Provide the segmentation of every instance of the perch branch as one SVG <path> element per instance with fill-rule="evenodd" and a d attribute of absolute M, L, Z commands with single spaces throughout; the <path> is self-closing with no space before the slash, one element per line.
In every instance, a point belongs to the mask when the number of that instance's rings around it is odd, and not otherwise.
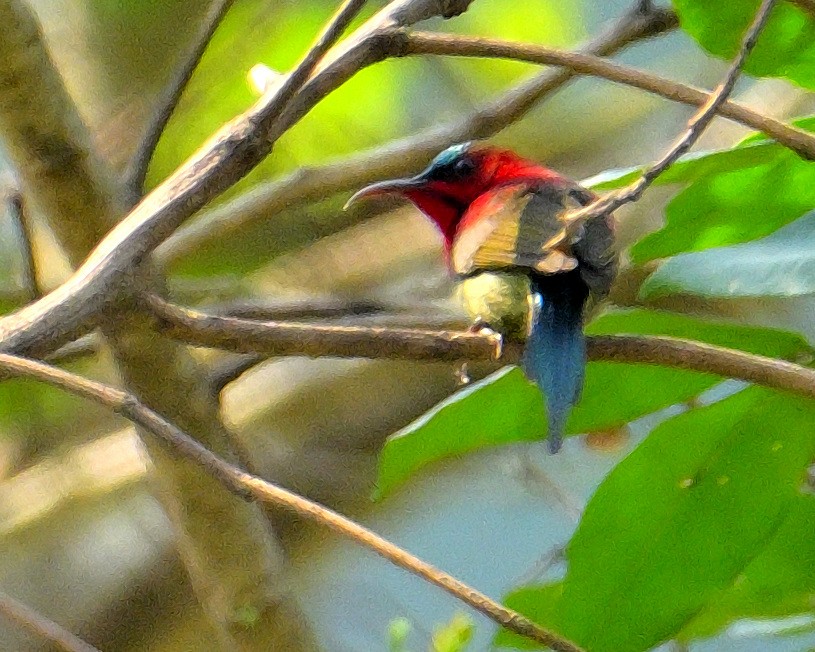
<path fill-rule="evenodd" d="M 558 635 L 539 626 L 474 589 L 407 552 L 373 532 L 336 512 L 285 489 L 248 473 L 217 456 L 174 425 L 141 403 L 135 396 L 123 391 L 39 362 L 6 354 L 0 354 L 0 367 L 8 374 L 36 379 L 101 404 L 155 435 L 177 454 L 196 463 L 237 496 L 267 505 L 283 507 L 304 518 L 329 528 L 380 555 L 394 564 L 437 586 L 497 623 L 512 631 L 560 652 L 580 652 L 580 648 Z"/>
<path fill-rule="evenodd" d="M 540 101 L 564 85 L 576 75 L 570 69 L 564 69 L 537 74 L 483 105 L 463 118 L 424 130 L 416 134 L 320 167 L 300 169 L 281 179 L 264 184 L 221 206 L 209 211 L 194 222 L 185 225 L 169 238 L 156 252 L 157 264 L 165 267 L 197 250 L 277 213 L 388 177 L 399 176 L 418 169 L 442 148 L 464 140 L 490 137 L 518 120 Z M 644 14 L 636 7 L 627 13 L 611 28 L 586 46 L 586 52 L 599 56 L 610 56 L 629 45 L 674 29 L 677 24 L 676 16 L 672 11 L 656 8 Z"/>
<path fill-rule="evenodd" d="M 101 652 L 96 648 L 92 646 L 58 624 L 52 621 L 25 604 L 5 593 L 0 590 L 0 614 L 35 636 L 42 641 L 46 641 L 64 652 Z"/>
<path fill-rule="evenodd" d="M 434 361 L 487 361 L 508 364 L 518 362 L 521 347 L 511 343 L 503 344 L 500 336 L 490 332 L 406 329 L 354 326 L 331 326 L 286 322 L 264 322 L 210 315 L 179 307 L 153 296 L 146 299 L 146 305 L 158 319 L 161 327 L 171 336 L 194 345 L 221 349 L 244 354 L 287 355 L 404 359 Z M 665 365 L 747 381 L 773 388 L 815 398 L 815 371 L 793 363 L 693 341 L 667 337 L 617 335 L 588 337 L 588 360 Z"/>
<path fill-rule="evenodd" d="M 161 136 L 174 112 L 190 80 L 215 32 L 235 0 L 213 0 L 189 49 L 182 57 L 180 64 L 174 72 L 172 78 L 163 90 L 133 157 L 130 168 L 126 174 L 125 185 L 133 203 L 140 199 L 144 190 L 144 184 L 150 163 Z"/>

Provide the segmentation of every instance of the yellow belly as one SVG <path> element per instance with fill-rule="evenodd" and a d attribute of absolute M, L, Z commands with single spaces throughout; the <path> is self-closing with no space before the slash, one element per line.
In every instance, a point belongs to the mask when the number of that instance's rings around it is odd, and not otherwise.
<path fill-rule="evenodd" d="M 529 280 L 525 275 L 494 272 L 486 272 L 461 280 L 457 292 L 459 298 L 472 321 L 485 323 L 498 332 L 510 338 L 523 340 L 527 335 L 531 311 L 531 297 Z"/>

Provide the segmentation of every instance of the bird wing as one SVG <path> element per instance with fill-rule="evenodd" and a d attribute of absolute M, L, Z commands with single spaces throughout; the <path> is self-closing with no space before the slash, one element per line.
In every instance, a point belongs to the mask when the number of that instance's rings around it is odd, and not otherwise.
<path fill-rule="evenodd" d="M 580 228 L 576 237 L 567 242 L 556 237 L 563 229 L 563 215 L 593 200 L 593 194 L 576 184 L 560 185 L 542 184 L 534 187 L 516 185 L 504 187 L 471 207 L 464 219 L 451 248 L 451 263 L 456 274 L 468 275 L 481 270 L 502 270 L 518 268 L 542 274 L 554 274 L 570 271 L 585 264 L 589 277 L 583 278 L 593 290 L 602 292 L 607 270 L 610 279 L 613 270 L 605 268 L 614 263 L 611 252 L 612 232 L 606 220 L 593 220 Z"/>

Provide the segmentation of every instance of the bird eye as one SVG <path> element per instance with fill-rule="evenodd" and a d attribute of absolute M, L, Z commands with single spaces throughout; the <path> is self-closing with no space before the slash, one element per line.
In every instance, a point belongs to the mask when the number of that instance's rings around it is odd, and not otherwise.
<path fill-rule="evenodd" d="M 453 167 L 453 171 L 456 176 L 462 177 L 468 175 L 475 170 L 475 163 L 468 157 L 462 157 L 456 161 Z"/>

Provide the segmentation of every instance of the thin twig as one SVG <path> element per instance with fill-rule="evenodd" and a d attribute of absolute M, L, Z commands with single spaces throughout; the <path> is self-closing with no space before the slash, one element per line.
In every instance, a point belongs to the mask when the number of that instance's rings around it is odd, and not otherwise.
<path fill-rule="evenodd" d="M 760 34 L 768 19 L 776 0 L 763 0 L 752 23 L 746 32 L 739 50 L 731 64 L 722 82 L 690 120 L 684 133 L 679 136 L 660 159 L 651 166 L 635 181 L 625 188 L 601 198 L 582 209 L 572 212 L 568 215 L 564 229 L 550 240 L 547 246 L 556 246 L 556 241 L 562 241 L 569 238 L 573 230 L 586 220 L 607 215 L 623 205 L 638 200 L 649 186 L 683 154 L 689 150 L 698 139 L 727 99 L 734 87 L 744 62 L 756 43 Z"/>
<path fill-rule="evenodd" d="M 47 642 L 64 652 L 100 652 L 99 650 L 78 637 L 58 624 L 52 621 L 25 604 L 5 593 L 0 590 L 0 613 L 10 621 L 15 623 L 23 629 L 33 634 L 42 641 Z"/>
<path fill-rule="evenodd" d="M 213 0 L 188 51 L 183 54 L 171 80 L 163 90 L 139 143 L 126 176 L 125 186 L 134 204 L 142 196 L 148 168 L 159 141 L 207 47 L 220 24 L 235 0 Z"/>
<path fill-rule="evenodd" d="M 481 106 L 463 118 L 427 129 L 413 135 L 319 167 L 300 169 L 281 179 L 261 185 L 206 213 L 193 222 L 185 225 L 169 238 L 155 253 L 159 266 L 170 266 L 174 262 L 235 232 L 285 211 L 291 211 L 304 204 L 379 180 L 417 170 L 442 148 L 464 140 L 490 137 L 523 117 L 531 108 L 570 81 L 576 74 L 569 69 L 539 73 Z M 600 56 L 609 56 L 629 45 L 674 29 L 677 24 L 675 13 L 664 9 L 654 9 L 651 13 L 641 14 L 636 8 L 622 17 L 613 27 L 585 47 L 585 52 Z"/>
<path fill-rule="evenodd" d="M 299 120 L 326 95 L 341 85 L 362 68 L 383 59 L 383 32 L 439 15 L 451 15 L 464 11 L 472 0 L 395 0 L 360 28 L 337 53 L 327 58 L 293 98 L 297 86 L 307 78 L 322 56 L 339 36 L 362 5 L 360 0 L 349 0 L 335 16 L 317 43 L 282 85 L 269 92 L 253 107 L 226 125 L 168 179 L 155 189 L 140 203 L 101 241 L 67 282 L 40 300 L 0 320 L 0 350 L 37 353 L 47 348 L 54 348 L 92 327 L 109 304 L 126 293 L 132 271 L 186 219 L 253 169 L 270 151 L 279 136 Z M 285 109 L 282 98 L 292 99 Z"/>
<path fill-rule="evenodd" d="M 18 235 L 23 263 L 23 285 L 27 291 L 29 300 L 36 300 L 44 294 L 40 281 L 32 244 L 33 232 L 30 216 L 27 212 L 23 196 L 19 191 L 11 191 L 7 198 L 9 212 L 18 230 Z"/>
<path fill-rule="evenodd" d="M 162 328 L 171 336 L 194 345 L 216 348 L 238 353 L 272 356 L 289 355 L 400 359 L 435 361 L 486 361 L 504 364 L 516 363 L 521 355 L 518 344 L 502 343 L 500 336 L 490 332 L 406 329 L 356 326 L 332 326 L 287 322 L 263 322 L 211 315 L 172 305 L 155 296 L 146 299 L 145 305 L 158 319 Z M 613 336 L 593 336 L 588 338 L 588 360 L 665 365 L 747 381 L 815 398 L 815 371 L 793 363 L 693 341 L 667 337 L 617 335 Z"/>
<path fill-rule="evenodd" d="M 40 362 L 0 353 L 0 368 L 11 375 L 33 378 L 104 405 L 155 435 L 179 455 L 198 464 L 233 493 L 248 500 L 254 500 L 266 505 L 284 507 L 302 517 L 329 528 L 380 555 L 394 564 L 441 588 L 448 593 L 511 631 L 561 652 L 580 652 L 580 648 L 562 637 L 539 626 L 474 589 L 407 552 L 373 532 L 336 512 L 285 489 L 246 472 L 220 458 L 174 425 L 141 403 L 135 396 L 123 391 Z"/>

